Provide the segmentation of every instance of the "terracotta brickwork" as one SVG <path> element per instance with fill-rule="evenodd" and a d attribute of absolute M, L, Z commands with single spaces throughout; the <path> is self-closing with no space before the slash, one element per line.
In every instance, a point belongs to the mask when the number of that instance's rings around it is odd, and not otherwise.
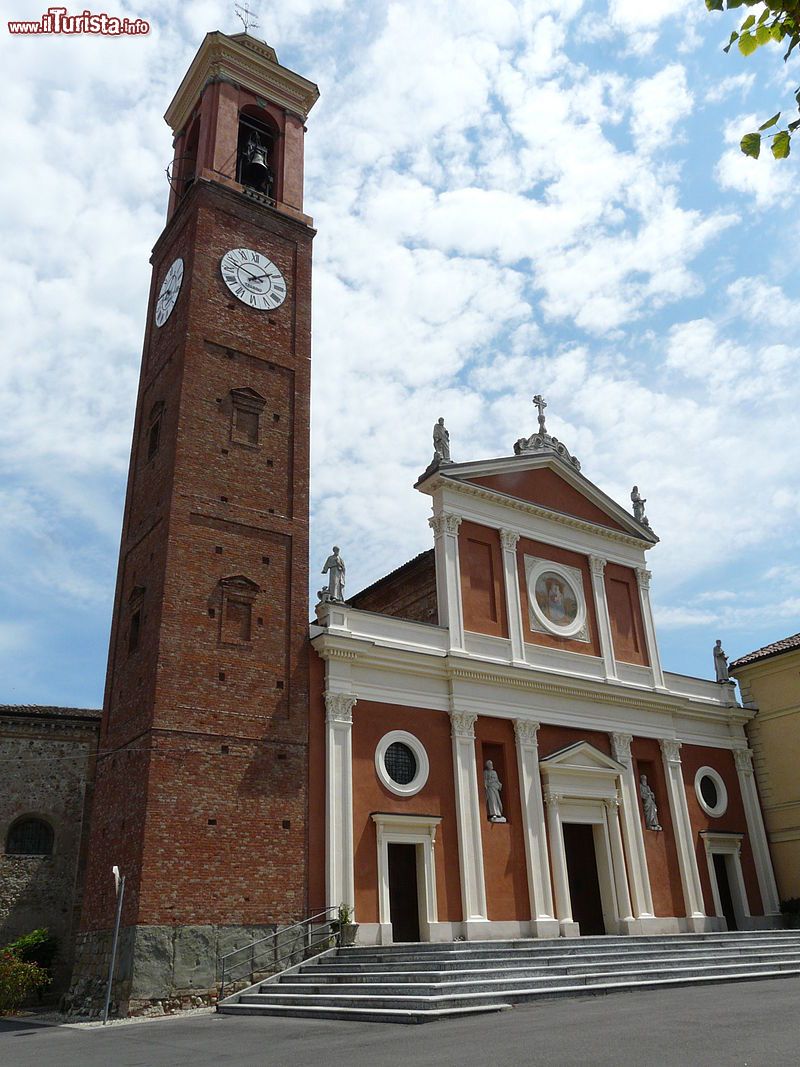
<path fill-rule="evenodd" d="M 308 447 L 311 229 L 221 186 L 199 181 L 192 186 L 155 248 L 153 280 L 124 521 L 97 786 L 98 802 L 82 929 L 102 929 L 111 923 L 114 898 L 109 866 L 116 862 L 129 876 L 122 924 L 263 923 L 301 915 L 306 905 Z M 277 264 L 287 281 L 289 297 L 276 311 L 259 312 L 234 299 L 221 280 L 218 264 L 226 249 L 254 247 Z M 172 316 L 160 331 L 151 325 L 154 301 L 166 270 L 179 254 L 185 261 L 184 285 Z M 233 390 L 251 390 L 263 398 L 256 443 L 240 441 L 232 431 Z M 231 630 L 225 582 L 244 578 L 251 593 Z M 155 404 L 163 405 L 158 450 L 150 456 L 149 416 Z M 131 648 L 132 609 L 140 610 L 138 643 Z"/>
<path fill-rule="evenodd" d="M 404 619 L 438 625 L 434 550 L 430 549 L 379 580 L 372 585 L 349 598 L 349 603 L 354 607 Z"/>

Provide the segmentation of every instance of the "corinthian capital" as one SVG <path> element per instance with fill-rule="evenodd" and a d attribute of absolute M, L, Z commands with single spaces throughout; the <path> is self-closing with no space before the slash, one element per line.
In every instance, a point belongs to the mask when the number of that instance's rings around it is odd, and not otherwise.
<path fill-rule="evenodd" d="M 681 760 L 680 753 L 681 743 L 672 739 L 661 739 L 659 742 L 663 756 L 670 763 L 680 764 Z"/>
<path fill-rule="evenodd" d="M 326 719 L 327 723 L 352 724 L 352 710 L 358 699 L 350 694 L 325 692 Z"/>
<path fill-rule="evenodd" d="M 440 513 L 429 518 L 428 522 L 436 537 L 441 537 L 444 533 L 456 535 L 462 520 L 460 516 L 448 513 Z"/>
<path fill-rule="evenodd" d="M 602 577 L 607 563 L 607 559 L 593 555 L 589 557 L 590 568 L 592 575 Z"/>
<path fill-rule="evenodd" d="M 507 529 L 500 529 L 500 536 L 502 548 L 508 550 L 514 550 L 521 536 L 515 531 Z"/>
<path fill-rule="evenodd" d="M 627 733 L 621 733 L 613 732 L 610 734 L 612 745 L 612 750 L 614 758 L 620 763 L 626 766 L 630 766 L 631 756 L 631 749 L 632 735 Z"/>
<path fill-rule="evenodd" d="M 514 722 L 516 738 L 519 744 L 535 746 L 538 744 L 537 734 L 541 723 L 524 719 L 515 719 Z"/>
<path fill-rule="evenodd" d="M 753 770 L 753 756 L 752 751 L 748 748 L 742 748 L 733 750 L 736 767 L 738 772 L 746 774 L 751 774 Z"/>
<path fill-rule="evenodd" d="M 638 584 L 641 589 L 648 590 L 650 585 L 650 580 L 652 576 L 651 571 L 643 567 L 637 567 L 636 572 Z"/>
<path fill-rule="evenodd" d="M 450 712 L 452 737 L 458 738 L 475 739 L 474 725 L 477 719 L 477 714 L 466 712 Z"/>

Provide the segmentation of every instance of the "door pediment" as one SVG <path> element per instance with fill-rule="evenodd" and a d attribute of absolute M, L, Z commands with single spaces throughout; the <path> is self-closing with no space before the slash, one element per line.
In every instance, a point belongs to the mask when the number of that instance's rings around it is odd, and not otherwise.
<path fill-rule="evenodd" d="M 562 797 L 575 797 L 589 799 L 614 799 L 618 797 L 618 779 L 625 769 L 622 765 L 587 742 L 577 742 L 558 751 L 540 761 L 540 771 L 547 792 Z"/>

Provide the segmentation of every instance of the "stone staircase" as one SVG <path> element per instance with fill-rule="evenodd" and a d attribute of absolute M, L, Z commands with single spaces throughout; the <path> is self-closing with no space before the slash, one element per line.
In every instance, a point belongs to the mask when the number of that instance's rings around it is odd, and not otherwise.
<path fill-rule="evenodd" d="M 641 937 L 589 937 L 570 939 L 428 943 L 334 949 L 223 1000 L 217 1010 L 229 1014 L 257 1014 L 302 1018 L 414 1023 L 502 1010 L 517 1004 L 546 998 L 597 995 L 633 989 L 661 989 L 678 986 L 783 977 L 800 977 L 800 931 L 757 931 Z"/>

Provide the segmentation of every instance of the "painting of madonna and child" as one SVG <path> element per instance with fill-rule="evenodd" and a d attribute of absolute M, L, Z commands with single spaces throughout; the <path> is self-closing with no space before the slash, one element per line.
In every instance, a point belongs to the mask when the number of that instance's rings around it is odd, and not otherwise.
<path fill-rule="evenodd" d="M 562 576 L 551 571 L 545 571 L 537 577 L 534 591 L 537 604 L 542 614 L 556 627 L 562 627 L 571 625 L 577 617 L 579 605 L 576 594 L 569 582 Z"/>

